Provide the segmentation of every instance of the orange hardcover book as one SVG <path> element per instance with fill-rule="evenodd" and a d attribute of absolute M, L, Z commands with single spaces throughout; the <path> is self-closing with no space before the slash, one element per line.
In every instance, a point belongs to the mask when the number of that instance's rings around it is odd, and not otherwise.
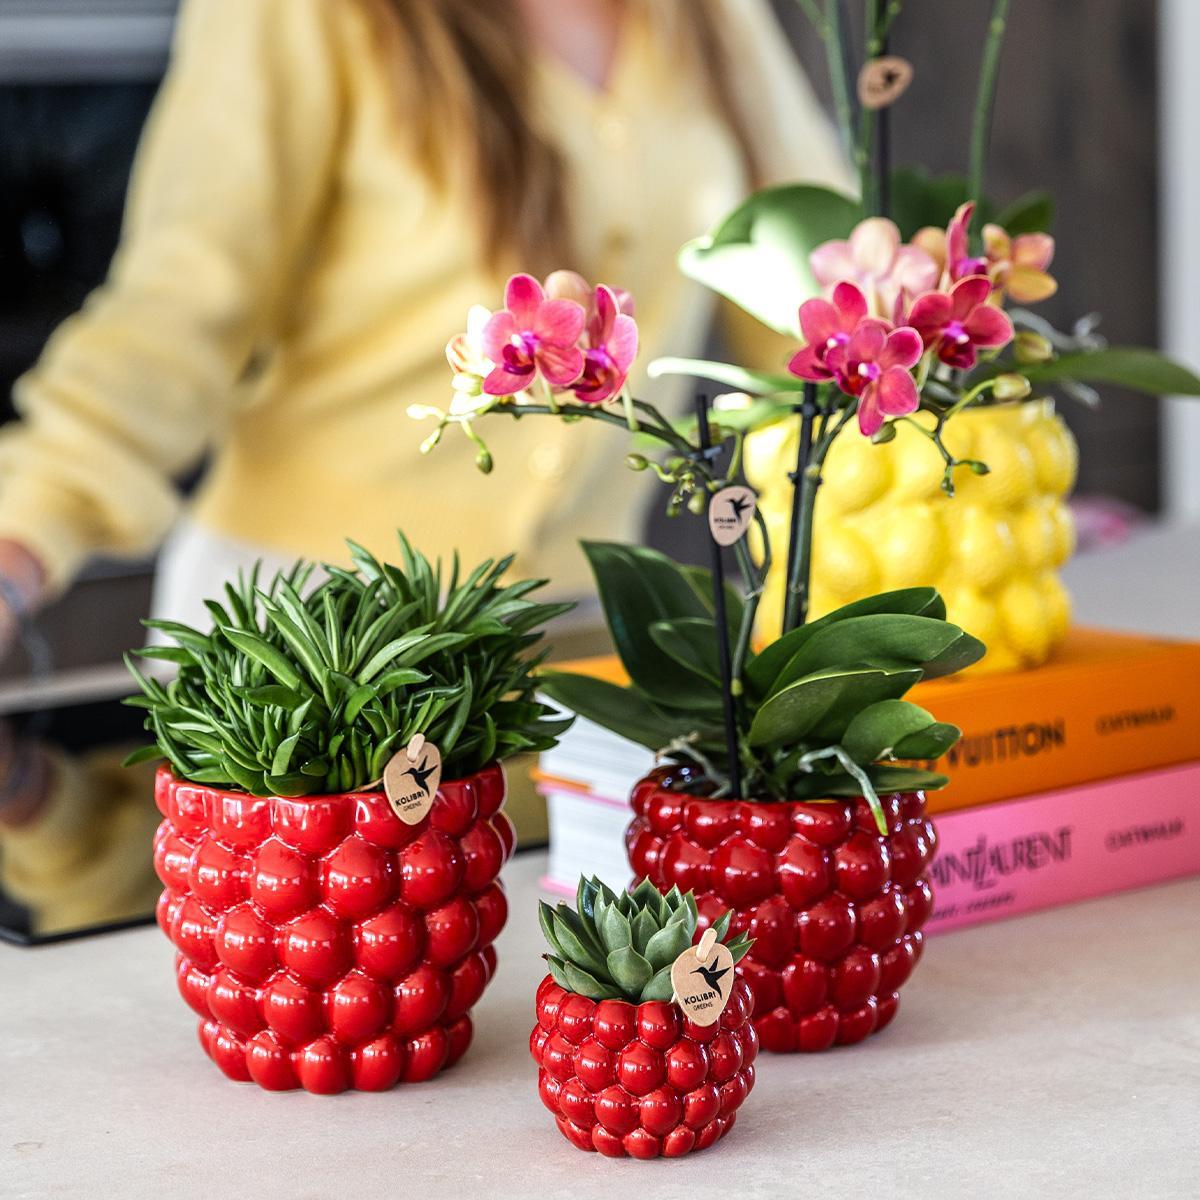
<path fill-rule="evenodd" d="M 951 777 L 948 787 L 929 794 L 929 811 L 939 813 L 1052 790 L 1200 758 L 1200 644 L 1077 627 L 1049 663 L 1032 671 L 937 680 L 917 685 L 908 698 L 964 731 L 961 741 L 935 768 Z M 553 665 L 625 684 L 627 677 L 615 656 Z"/>

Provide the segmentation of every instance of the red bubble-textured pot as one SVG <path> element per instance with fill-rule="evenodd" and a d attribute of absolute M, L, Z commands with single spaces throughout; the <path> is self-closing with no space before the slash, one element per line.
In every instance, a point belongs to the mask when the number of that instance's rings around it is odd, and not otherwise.
<path fill-rule="evenodd" d="M 159 923 L 176 947 L 177 983 L 184 1000 L 199 1014 L 200 1044 L 228 1077 L 270 1089 L 336 1093 L 350 1088 L 374 1091 L 428 1079 L 461 1057 L 473 1037 L 470 1013 L 496 968 L 493 942 L 507 918 L 507 901 L 498 874 L 514 846 L 514 830 L 501 808 L 506 793 L 503 769 L 495 763 L 462 780 L 443 781 L 428 816 L 411 827 L 396 817 L 382 792 L 297 797 L 258 797 L 192 784 L 161 768 L 156 779 L 156 802 L 164 817 L 155 839 L 155 868 L 165 888 L 157 912 Z"/>
<path fill-rule="evenodd" d="M 636 786 L 631 799 L 635 815 L 627 833 L 627 851 L 636 878 L 647 877 L 663 892 L 673 885 L 696 893 L 703 928 L 728 908 L 733 932 L 747 931 L 755 942 L 737 968 L 754 995 L 754 1022 L 763 1048 L 775 1051 L 816 1051 L 860 1041 L 889 1024 L 897 1011 L 900 989 L 921 957 L 923 927 L 933 907 L 928 871 L 937 844 L 921 792 L 882 796 L 889 833 L 881 836 L 866 801 L 760 802 L 704 799 L 672 790 L 688 779 L 687 767 L 657 768 Z"/>
<path fill-rule="evenodd" d="M 750 1021 L 752 998 L 748 986 L 739 979 L 718 1022 L 704 1028 L 689 1021 L 676 1004 L 655 1001 L 635 1005 L 621 1000 L 595 1001 L 567 991 L 546 975 L 538 989 L 536 1003 L 537 1022 L 530 1036 L 530 1051 L 539 1068 L 539 1094 L 565 1137 L 578 1148 L 612 1157 L 677 1157 L 712 1145 L 733 1127 L 737 1111 L 753 1087 L 758 1038 Z"/>

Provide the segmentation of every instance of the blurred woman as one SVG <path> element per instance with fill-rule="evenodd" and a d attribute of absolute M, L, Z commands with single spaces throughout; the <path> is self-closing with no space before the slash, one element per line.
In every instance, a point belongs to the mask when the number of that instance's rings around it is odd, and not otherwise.
<path fill-rule="evenodd" d="M 548 423 L 501 423 L 489 430 L 498 465 L 492 479 L 478 477 L 465 439 L 422 459 L 408 404 L 445 402 L 449 384 L 443 349 L 473 303 L 499 300 L 507 272 L 567 267 L 635 293 L 644 363 L 661 353 L 695 353 L 711 316 L 707 297 L 673 269 L 675 251 L 759 183 L 786 178 L 845 183 L 840 154 L 765 0 L 183 0 L 172 64 L 145 133 L 131 187 L 126 230 L 108 281 L 57 334 L 14 392 L 21 418 L 0 437 L 0 596 L 9 609 L 29 609 L 66 587 L 90 554 L 143 556 L 164 541 L 155 605 L 160 614 L 202 620 L 201 598 L 239 565 L 262 555 L 271 565 L 301 555 L 338 560 L 346 535 L 387 554 L 397 525 L 429 554 L 459 549 L 466 562 L 516 549 L 518 572 L 550 577 L 565 594 L 585 589 L 579 537 L 629 535 L 638 492 L 620 465 L 625 439 Z M 209 455 L 199 489 L 183 511 L 174 480 Z"/>

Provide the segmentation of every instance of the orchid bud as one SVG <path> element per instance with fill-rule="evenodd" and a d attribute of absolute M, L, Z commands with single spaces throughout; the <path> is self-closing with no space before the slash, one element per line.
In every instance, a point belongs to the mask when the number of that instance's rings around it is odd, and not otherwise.
<path fill-rule="evenodd" d="M 706 495 L 703 491 L 693 492 L 689 499 L 687 506 L 690 513 L 697 516 L 703 515 L 707 507 L 707 499 Z"/>
<path fill-rule="evenodd" d="M 1015 335 L 1013 346 L 1014 354 L 1018 362 L 1025 365 L 1049 361 L 1054 355 L 1054 349 L 1052 343 L 1044 336 L 1030 330 L 1022 330 Z"/>
<path fill-rule="evenodd" d="M 625 457 L 625 463 L 628 468 L 634 471 L 643 471 L 649 466 L 649 462 L 646 457 L 640 454 L 630 453 Z"/>
<path fill-rule="evenodd" d="M 491 453 L 485 448 L 481 448 L 478 452 L 475 459 L 475 464 L 481 473 L 486 474 L 490 474 L 493 468 L 493 459 Z"/>
<path fill-rule="evenodd" d="M 876 431 L 871 437 L 872 444 L 883 444 L 894 440 L 897 432 L 896 427 L 894 422 L 887 422 Z"/>
<path fill-rule="evenodd" d="M 978 476 L 983 476 L 990 473 L 990 468 L 986 463 L 978 460 L 967 460 L 965 463 L 974 474 Z"/>
<path fill-rule="evenodd" d="M 1022 400 L 1029 396 L 1032 390 L 1028 379 L 1021 375 L 1013 373 L 998 375 L 993 384 L 992 392 L 995 399 L 999 401 L 1017 401 Z"/>

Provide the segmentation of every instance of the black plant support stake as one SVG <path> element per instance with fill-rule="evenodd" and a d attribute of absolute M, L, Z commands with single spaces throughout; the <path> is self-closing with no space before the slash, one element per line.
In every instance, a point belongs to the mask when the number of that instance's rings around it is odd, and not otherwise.
<path fill-rule="evenodd" d="M 732 668 L 726 605 L 724 571 L 721 548 L 709 530 L 709 539 L 712 569 L 714 610 L 717 635 L 717 646 L 722 685 L 722 699 L 730 782 L 733 798 L 742 799 L 742 787 L 734 703 Z M 695 397 L 700 451 L 706 455 L 712 449 L 709 423 L 708 398 L 699 392 Z"/>
<path fill-rule="evenodd" d="M 795 581 L 796 558 L 802 551 L 804 514 L 801 499 L 801 486 L 811 458 L 813 426 L 817 411 L 815 383 L 805 382 L 803 390 L 803 403 L 792 408 L 801 417 L 796 469 L 788 474 L 793 490 L 787 566 L 785 585 L 790 591 Z M 801 591 L 799 597 L 785 596 L 785 618 L 783 632 L 805 622 L 807 616 L 809 581 L 807 576 L 799 581 Z"/>

